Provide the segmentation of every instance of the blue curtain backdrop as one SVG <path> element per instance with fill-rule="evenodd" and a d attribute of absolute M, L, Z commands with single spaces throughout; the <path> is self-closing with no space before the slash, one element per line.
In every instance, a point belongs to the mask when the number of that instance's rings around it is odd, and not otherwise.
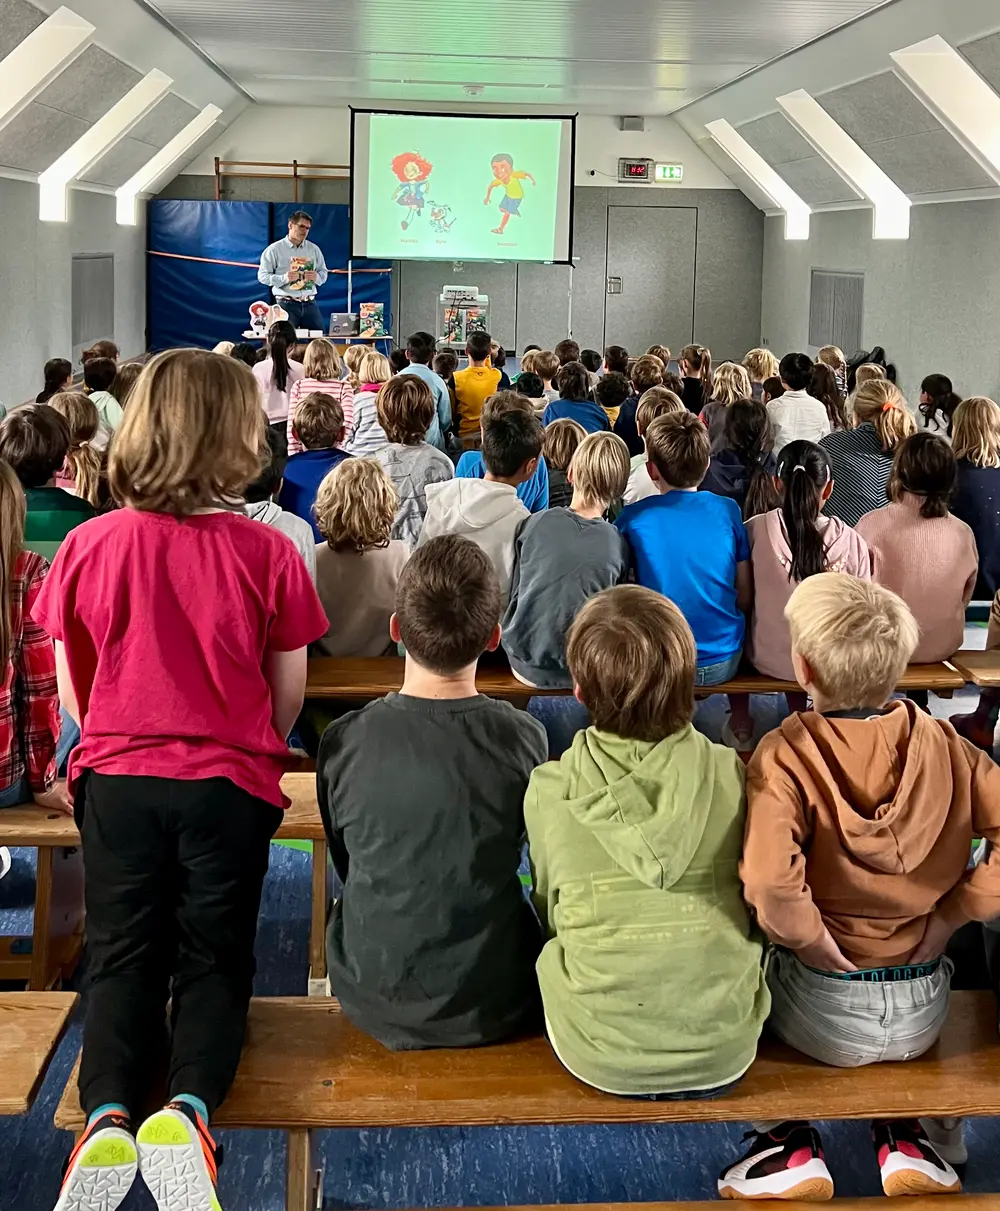
<path fill-rule="evenodd" d="M 179 346 L 211 347 L 221 340 L 238 340 L 249 322 L 249 305 L 260 298 L 270 301 L 269 291 L 257 281 L 256 267 L 265 246 L 286 233 L 288 217 L 297 207 L 292 204 L 152 199 L 148 210 L 148 284 L 150 348 L 156 350 Z M 331 313 L 347 312 L 349 224 L 348 207 L 310 203 L 308 210 L 315 220 L 311 237 L 323 249 L 331 274 L 317 299 L 326 322 Z M 353 273 L 352 310 L 357 311 L 359 302 L 384 302 L 387 325 L 390 321 L 391 273 Z M 391 262 L 355 260 L 353 270 L 390 269 Z"/>

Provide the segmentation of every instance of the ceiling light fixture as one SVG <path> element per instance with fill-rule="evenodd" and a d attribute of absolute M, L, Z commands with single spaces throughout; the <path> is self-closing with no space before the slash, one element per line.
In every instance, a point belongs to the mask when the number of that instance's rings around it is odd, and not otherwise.
<path fill-rule="evenodd" d="M 767 197 L 775 207 L 785 214 L 785 239 L 790 240 L 808 240 L 811 209 L 726 119 L 719 119 L 706 124 L 706 128 L 712 138 Z"/>

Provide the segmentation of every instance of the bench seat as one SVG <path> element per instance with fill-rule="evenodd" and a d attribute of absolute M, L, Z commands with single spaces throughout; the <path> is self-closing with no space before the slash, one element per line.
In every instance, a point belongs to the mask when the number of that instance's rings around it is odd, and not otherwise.
<path fill-rule="evenodd" d="M 1000 650 L 964 650 L 957 652 L 949 661 L 966 680 L 982 688 L 993 688 L 1000 687 Z"/>
<path fill-rule="evenodd" d="M 48 992 L 0 992 L 0 1115 L 7 1116 L 25 1114 L 31 1108 L 52 1058 L 65 1032 L 78 998 L 76 993 Z"/>

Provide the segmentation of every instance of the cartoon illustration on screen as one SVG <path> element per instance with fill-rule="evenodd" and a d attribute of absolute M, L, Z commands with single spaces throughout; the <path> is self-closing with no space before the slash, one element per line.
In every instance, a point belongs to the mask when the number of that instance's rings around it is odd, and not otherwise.
<path fill-rule="evenodd" d="M 535 178 L 528 172 L 514 170 L 512 156 L 501 152 L 492 158 L 491 165 L 494 176 L 487 189 L 484 205 L 490 205 L 492 191 L 499 186 L 504 187 L 504 196 L 500 202 L 501 219 L 498 227 L 492 229 L 494 234 L 502 235 L 512 215 L 520 217 L 519 208 L 525 192 L 520 181 L 529 180 L 535 186 Z"/>
<path fill-rule="evenodd" d="M 450 230 L 458 216 L 452 215 L 451 207 L 431 200 L 429 201 L 430 211 L 429 218 L 431 228 L 438 233 L 444 233 Z"/>
<path fill-rule="evenodd" d="M 400 182 L 391 198 L 399 205 L 406 208 L 406 215 L 401 221 L 401 226 L 404 231 L 423 211 L 428 178 L 434 166 L 416 152 L 405 152 L 395 156 L 391 162 L 391 170 Z"/>

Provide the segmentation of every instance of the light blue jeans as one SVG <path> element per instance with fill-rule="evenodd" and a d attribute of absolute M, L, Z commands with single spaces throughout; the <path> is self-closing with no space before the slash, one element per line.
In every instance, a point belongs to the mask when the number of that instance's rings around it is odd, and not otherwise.
<path fill-rule="evenodd" d="M 740 651 L 718 662 L 709 665 L 699 666 L 696 671 L 696 687 L 708 687 L 721 684 L 731 679 L 737 673 L 742 657 L 742 652 Z"/>

